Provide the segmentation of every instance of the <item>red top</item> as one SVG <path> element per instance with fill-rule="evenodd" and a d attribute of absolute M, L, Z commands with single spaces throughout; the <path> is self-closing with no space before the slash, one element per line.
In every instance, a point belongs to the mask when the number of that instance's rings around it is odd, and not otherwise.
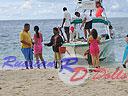
<path fill-rule="evenodd" d="M 98 9 L 97 7 L 96 16 L 97 17 L 102 17 L 103 9 L 104 8 L 100 7 Z"/>

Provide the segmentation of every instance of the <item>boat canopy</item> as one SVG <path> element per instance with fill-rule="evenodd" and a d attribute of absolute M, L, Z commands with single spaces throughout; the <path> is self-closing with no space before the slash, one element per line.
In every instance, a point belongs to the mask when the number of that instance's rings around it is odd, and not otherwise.
<path fill-rule="evenodd" d="M 95 18 L 91 21 L 94 23 L 102 23 L 106 25 L 111 25 L 111 22 L 107 20 L 100 18 Z M 71 24 L 78 24 L 82 23 L 82 19 L 76 19 L 72 21 Z"/>
<path fill-rule="evenodd" d="M 100 18 L 95 18 L 94 20 L 93 18 L 93 23 L 102 23 L 106 25 L 111 25 L 111 22 L 108 20 L 107 20 Z"/>

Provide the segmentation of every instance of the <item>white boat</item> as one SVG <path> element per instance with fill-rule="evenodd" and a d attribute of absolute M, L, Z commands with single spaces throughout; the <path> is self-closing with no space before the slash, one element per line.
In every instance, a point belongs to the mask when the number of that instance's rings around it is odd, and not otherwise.
<path fill-rule="evenodd" d="M 95 28 L 97 30 L 98 34 L 101 38 L 101 42 L 99 46 L 100 46 L 100 60 L 103 60 L 110 56 L 112 52 L 112 50 L 111 46 L 113 41 L 110 35 L 111 28 L 110 30 L 109 27 L 111 25 L 110 21 L 109 21 L 105 18 L 93 18 L 93 28 Z M 83 63 L 87 63 L 86 61 L 88 60 L 87 56 L 85 57 L 84 55 L 85 51 L 89 49 L 89 45 L 87 41 L 86 42 L 82 39 L 79 40 L 75 42 L 66 43 L 62 46 L 66 47 L 66 51 L 64 55 L 63 53 L 63 58 L 66 58 L 75 57 L 79 59 L 78 63 L 80 64 Z M 78 24 L 82 23 L 82 20 L 80 19 L 76 19 L 78 20 L 74 20 L 72 23 Z M 80 1 L 81 1 L 80 5 L 82 2 L 82 0 L 77 0 Z M 90 11 L 90 8 L 89 9 Z"/>

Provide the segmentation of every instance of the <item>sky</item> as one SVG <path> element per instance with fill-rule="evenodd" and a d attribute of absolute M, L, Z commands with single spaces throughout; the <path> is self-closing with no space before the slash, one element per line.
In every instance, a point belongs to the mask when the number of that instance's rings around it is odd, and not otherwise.
<path fill-rule="evenodd" d="M 14 20 L 31 19 L 61 19 L 63 16 L 62 8 L 65 6 L 68 7 L 70 13 L 73 13 L 75 8 L 75 5 L 74 0 L 0 0 L 0 20 Z M 106 13 L 108 17 L 128 17 L 128 0 L 103 0 L 104 8 L 106 9 Z"/>

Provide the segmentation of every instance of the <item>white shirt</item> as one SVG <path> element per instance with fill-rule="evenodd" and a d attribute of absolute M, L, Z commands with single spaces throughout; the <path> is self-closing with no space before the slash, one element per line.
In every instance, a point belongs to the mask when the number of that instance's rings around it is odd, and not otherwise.
<path fill-rule="evenodd" d="M 81 24 L 75 24 L 75 29 L 78 30 L 80 29 Z M 75 16 L 74 17 L 72 20 L 81 19 L 83 18 Z"/>
<path fill-rule="evenodd" d="M 82 14 L 84 15 L 82 16 L 84 20 L 86 17 L 86 22 L 88 22 L 92 20 L 91 16 L 87 15 L 88 14 Z"/>
<path fill-rule="evenodd" d="M 71 16 L 69 12 L 67 11 L 65 11 L 64 14 L 64 18 L 66 19 L 64 25 L 64 27 L 70 27 L 71 20 Z"/>

